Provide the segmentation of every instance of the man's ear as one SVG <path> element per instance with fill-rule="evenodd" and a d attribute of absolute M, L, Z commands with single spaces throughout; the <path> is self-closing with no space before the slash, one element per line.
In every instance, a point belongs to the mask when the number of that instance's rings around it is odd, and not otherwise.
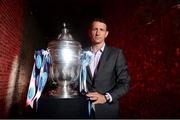
<path fill-rule="evenodd" d="M 109 32 L 110 31 L 106 31 L 105 38 L 108 36 Z"/>

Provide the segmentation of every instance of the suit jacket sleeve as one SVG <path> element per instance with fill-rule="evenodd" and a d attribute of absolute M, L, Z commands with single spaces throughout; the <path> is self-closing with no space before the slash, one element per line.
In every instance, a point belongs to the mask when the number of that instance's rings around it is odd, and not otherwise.
<path fill-rule="evenodd" d="M 115 64 L 115 66 L 116 84 L 109 92 L 111 94 L 113 102 L 117 102 L 115 101 L 119 100 L 120 97 L 126 93 L 127 93 L 129 86 L 130 77 L 128 73 L 128 67 L 122 50 L 119 50 Z"/>

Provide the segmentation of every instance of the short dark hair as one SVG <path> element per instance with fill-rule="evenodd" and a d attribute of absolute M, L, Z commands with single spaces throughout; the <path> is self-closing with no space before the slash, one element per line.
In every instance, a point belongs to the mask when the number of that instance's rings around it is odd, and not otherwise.
<path fill-rule="evenodd" d="M 107 22 L 104 17 L 95 17 L 97 18 L 93 18 L 90 23 L 90 29 L 92 24 L 92 23 L 96 21 L 106 24 L 106 28 L 108 31 L 108 26 Z"/>

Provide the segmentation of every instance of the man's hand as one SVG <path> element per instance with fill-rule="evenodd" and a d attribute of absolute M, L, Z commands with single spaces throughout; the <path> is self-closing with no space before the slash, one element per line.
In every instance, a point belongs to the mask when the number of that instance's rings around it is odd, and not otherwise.
<path fill-rule="evenodd" d="M 90 100 L 94 101 L 93 104 L 102 104 L 106 103 L 106 101 L 105 96 L 97 92 L 88 92 L 90 93 L 86 94 L 89 98 L 90 96 Z"/>

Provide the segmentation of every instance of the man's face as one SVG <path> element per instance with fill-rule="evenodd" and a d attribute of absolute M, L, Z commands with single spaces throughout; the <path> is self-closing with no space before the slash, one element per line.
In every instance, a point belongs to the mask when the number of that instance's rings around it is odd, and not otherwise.
<path fill-rule="evenodd" d="M 92 44 L 99 44 L 104 42 L 106 37 L 108 36 L 108 33 L 106 24 L 103 23 L 98 21 L 94 21 L 92 24 L 91 28 L 89 32 L 89 33 L 91 40 Z"/>

